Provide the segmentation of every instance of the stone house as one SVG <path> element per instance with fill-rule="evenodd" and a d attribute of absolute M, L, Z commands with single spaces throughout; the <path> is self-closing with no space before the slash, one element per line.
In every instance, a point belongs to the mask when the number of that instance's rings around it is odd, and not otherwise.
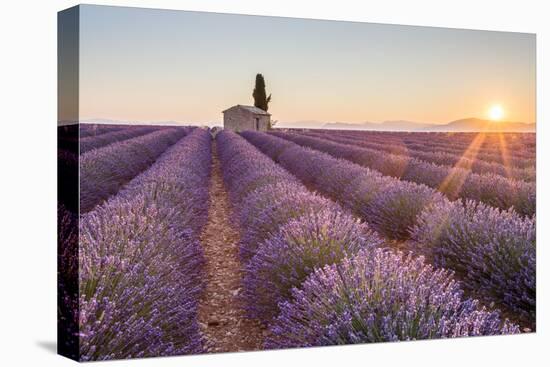
<path fill-rule="evenodd" d="M 235 131 L 253 130 L 260 131 L 267 131 L 269 128 L 271 114 L 256 107 L 253 106 L 237 105 L 223 111 L 224 119 L 224 129 Z"/>

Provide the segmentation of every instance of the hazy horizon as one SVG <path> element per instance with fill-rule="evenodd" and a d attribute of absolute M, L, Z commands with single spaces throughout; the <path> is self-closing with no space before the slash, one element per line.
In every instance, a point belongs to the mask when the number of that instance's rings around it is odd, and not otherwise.
<path fill-rule="evenodd" d="M 494 121 L 476 118 L 466 118 L 440 124 L 426 124 L 419 122 L 402 120 L 394 121 L 353 123 L 324 121 L 308 121 L 286 122 L 278 122 L 274 127 L 283 129 L 294 128 L 344 130 L 385 131 L 410 131 L 425 132 L 429 131 L 450 132 L 480 132 L 484 131 L 491 132 L 536 132 L 536 123 L 529 123 L 509 121 Z M 134 121 L 114 120 L 101 118 L 81 119 L 80 123 L 141 125 L 202 126 L 214 127 L 215 126 L 223 127 L 223 122 L 206 123 L 204 124 L 199 123 L 175 121 L 171 120 L 163 121 Z M 58 124 L 64 126 L 67 122 Z"/>
<path fill-rule="evenodd" d="M 80 120 L 96 118 L 130 121 L 174 121 L 198 124 L 221 124 L 221 111 L 235 104 L 251 104 L 255 73 L 265 75 L 268 93 L 274 94 L 270 109 L 273 119 L 284 123 L 306 121 L 358 123 L 404 120 L 422 123 L 440 124 L 471 117 L 486 119 L 489 108 L 497 103 L 506 111 L 503 120 L 536 123 L 535 98 L 535 38 L 533 34 L 301 19 L 118 7 L 83 5 L 80 15 Z"/>

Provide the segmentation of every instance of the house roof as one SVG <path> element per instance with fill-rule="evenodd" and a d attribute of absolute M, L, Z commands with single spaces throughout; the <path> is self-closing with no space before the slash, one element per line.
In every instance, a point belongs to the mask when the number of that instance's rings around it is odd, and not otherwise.
<path fill-rule="evenodd" d="M 235 105 L 221 112 L 223 112 L 224 113 L 229 110 L 238 108 L 246 110 L 254 114 L 261 115 L 266 115 L 270 116 L 271 114 L 261 109 L 254 106 L 240 105 Z"/>

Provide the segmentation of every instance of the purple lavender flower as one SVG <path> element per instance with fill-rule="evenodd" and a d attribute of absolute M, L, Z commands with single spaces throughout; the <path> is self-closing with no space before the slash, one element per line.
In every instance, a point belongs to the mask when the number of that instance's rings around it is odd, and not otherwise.
<path fill-rule="evenodd" d="M 426 254 L 436 265 L 455 269 L 464 279 L 464 286 L 474 290 L 482 289 L 489 298 L 501 300 L 513 310 L 525 316 L 532 325 L 535 321 L 536 293 L 536 246 L 535 219 L 523 218 L 512 210 L 502 211 L 483 204 L 470 201 L 464 203 L 443 201 L 429 208 L 420 215 L 416 225 L 412 232 L 413 243 L 417 251 Z"/>
<path fill-rule="evenodd" d="M 294 300 L 281 303 L 281 313 L 270 327 L 271 332 L 266 343 L 266 348 L 283 348 L 378 342 L 518 333 L 518 327 L 506 321 L 502 322 L 497 312 L 489 312 L 478 306 L 477 301 L 464 299 L 457 283 L 452 280 L 451 274 L 443 270 L 435 270 L 424 264 L 422 258 L 415 258 L 379 249 L 374 251 L 361 251 L 354 257 L 316 271 L 303 283 L 301 289 L 293 289 Z"/>
<path fill-rule="evenodd" d="M 406 182 L 394 181 L 391 185 L 387 185 L 372 201 L 369 206 L 364 206 L 360 211 L 363 217 L 367 219 L 374 229 L 388 238 L 403 240 L 409 238 L 409 228 L 415 224 L 418 216 L 426 207 L 440 201 L 445 200 L 442 195 L 425 186 Z"/>
<path fill-rule="evenodd" d="M 365 225 L 346 214 L 327 207 L 327 208 L 310 211 L 282 226 L 276 235 L 270 237 L 260 245 L 255 254 L 246 266 L 244 278 L 244 296 L 247 301 L 247 308 L 249 315 L 268 322 L 278 314 L 278 303 L 291 298 L 291 289 L 300 285 L 314 269 L 338 262 L 346 256 L 354 254 L 361 249 L 372 249 L 382 244 L 381 239 Z"/>
<path fill-rule="evenodd" d="M 428 142 L 422 141 L 422 145 L 413 150 L 402 142 L 403 145 L 399 145 L 394 142 L 389 141 L 393 133 L 388 133 L 380 139 L 372 139 L 372 135 L 367 139 L 362 139 L 358 132 L 353 132 L 352 135 L 338 131 L 333 131 L 327 132 L 314 130 L 301 133 L 303 135 L 320 138 L 334 142 L 380 151 L 396 155 L 400 155 L 415 159 L 417 160 L 417 164 L 428 163 L 433 163 L 434 166 L 441 165 L 468 169 L 475 173 L 483 174 L 490 173 L 519 180 L 531 181 L 535 181 L 535 174 L 533 166 L 529 167 L 529 162 L 512 158 L 506 163 L 513 165 L 509 167 L 502 163 L 483 160 L 488 157 L 482 153 L 477 156 L 470 158 L 460 154 L 446 151 L 440 147 L 436 151 L 427 144 Z"/>
<path fill-rule="evenodd" d="M 105 147 L 87 152 L 80 157 L 80 209 L 81 213 L 89 211 L 96 205 L 115 193 L 126 183 L 149 166 L 170 146 L 179 140 L 186 132 L 182 129 L 164 129 L 146 135 L 112 144 Z"/>
<path fill-rule="evenodd" d="M 441 251 L 446 247 L 438 243 L 438 225 L 445 217 L 445 211 L 436 209 L 447 205 L 461 207 L 460 203 L 452 203 L 445 199 L 433 189 L 378 174 L 374 171 L 330 156 L 324 153 L 296 145 L 270 134 L 247 132 L 242 135 L 260 148 L 266 145 L 265 141 L 269 141 L 271 146 L 287 147 L 278 153 L 279 162 L 306 184 L 324 194 L 330 194 L 341 188 L 334 197 L 347 208 L 358 214 L 376 230 L 387 237 L 403 240 L 413 231 L 419 244 L 414 248 L 422 254 L 429 255 L 429 251 L 419 251 L 423 246 L 436 248 Z M 489 260 L 477 261 L 479 269 L 473 268 L 463 272 L 455 261 L 443 261 L 444 256 L 440 256 L 436 265 L 453 269 L 471 278 L 469 287 L 474 288 L 485 283 L 485 289 L 493 289 L 487 293 L 490 299 L 509 305 L 512 310 L 523 309 L 531 315 L 529 323 L 534 323 L 535 276 L 534 245 L 535 234 L 534 219 L 522 219 L 516 213 L 510 221 L 500 214 L 494 216 L 494 223 L 486 227 L 480 226 L 478 230 L 486 232 L 486 236 L 463 237 L 467 244 L 463 249 L 457 249 L 452 256 L 457 259 L 469 259 L 472 248 L 480 248 L 479 254 L 490 253 L 483 250 L 487 246 L 486 239 L 498 238 L 498 232 L 507 233 L 506 228 L 511 225 L 516 233 L 512 236 L 515 240 L 504 239 L 510 244 L 502 248 L 518 248 L 507 250 L 495 257 L 496 261 L 508 263 L 493 273 L 501 277 L 501 285 L 487 283 L 484 268 Z M 515 285 L 511 286 L 504 283 L 513 275 L 505 276 L 502 272 L 513 274 L 521 274 L 521 281 L 514 280 Z M 340 177 L 346 177 L 349 171 L 356 172 L 356 178 L 342 185 Z M 477 216 L 483 218 L 488 210 L 499 211 L 480 204 Z M 437 208 L 423 219 L 421 213 L 430 213 L 432 207 Z M 420 241 L 417 233 L 425 233 Z M 461 240 L 461 234 L 457 233 L 457 241 Z M 458 213 L 457 218 L 468 218 Z M 457 219 L 460 229 L 463 222 Z M 488 268 L 500 266 L 495 263 Z M 430 241 L 435 241 L 433 246 L 429 246 Z M 531 223 L 528 227 L 520 223 Z M 508 293 L 515 286 L 515 291 Z M 324 174 L 331 171 L 331 175 Z M 495 290 L 500 287 L 502 291 Z M 419 229 L 414 229 L 416 224 Z"/>
<path fill-rule="evenodd" d="M 303 187 L 299 187 L 299 189 L 292 192 L 287 192 L 269 202 L 268 205 L 261 210 L 255 209 L 258 208 L 252 200 L 247 201 L 248 206 L 243 206 L 241 212 L 243 216 L 247 215 L 251 219 L 247 227 L 243 227 L 242 236 L 240 244 L 240 253 L 241 257 L 244 261 L 248 261 L 255 253 L 259 245 L 266 239 L 276 234 L 281 226 L 285 224 L 292 219 L 297 218 L 310 212 L 315 212 L 325 210 L 337 212 L 341 210 L 339 206 L 329 200 L 308 192 Z M 270 190 L 273 186 L 268 186 L 263 190 L 254 192 L 254 198 L 260 197 L 264 191 Z M 253 214 L 247 214 L 247 210 L 253 210 Z"/>
<path fill-rule="evenodd" d="M 198 353 L 203 351 L 203 339 L 199 330 L 197 318 L 197 302 L 204 284 L 203 263 L 203 250 L 196 237 L 207 219 L 208 187 L 211 159 L 210 135 L 206 130 L 197 129 L 170 148 L 147 170 L 136 177 L 115 196 L 81 217 L 80 226 L 80 260 L 79 341 L 82 360 L 93 360 Z"/>
<path fill-rule="evenodd" d="M 439 190 L 453 200 L 459 197 L 481 201 L 502 209 L 513 207 L 521 214 L 531 216 L 535 213 L 535 183 L 516 180 L 490 173 L 480 175 L 459 167 L 442 166 L 401 155 L 396 155 L 377 150 L 348 145 L 310 136 L 277 132 L 271 134 L 303 146 L 327 153 L 337 158 L 345 159 L 377 171 L 385 175 L 419 183 Z M 255 133 L 248 132 L 243 135 L 248 138 Z"/>
<path fill-rule="evenodd" d="M 81 137 L 79 141 L 79 147 L 80 155 L 88 151 L 99 148 L 117 142 L 137 137 L 162 129 L 161 127 L 147 126 L 133 126 L 125 129 L 108 132 L 107 133 L 94 136 Z"/>

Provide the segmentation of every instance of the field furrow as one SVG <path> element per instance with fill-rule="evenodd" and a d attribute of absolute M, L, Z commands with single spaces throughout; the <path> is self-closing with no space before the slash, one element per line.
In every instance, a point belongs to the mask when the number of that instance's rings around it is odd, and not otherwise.
<path fill-rule="evenodd" d="M 239 246 L 240 238 L 238 228 L 232 224 L 232 210 L 227 191 L 224 186 L 216 144 L 213 143 L 213 160 L 210 187 L 208 221 L 201 234 L 200 241 L 204 249 L 205 265 L 205 290 L 199 304 L 198 315 L 201 330 L 207 341 L 207 352 L 254 351 L 262 348 L 265 329 L 258 321 L 248 318 L 245 311 L 244 303 L 240 296 L 242 289 L 243 268 L 239 258 Z"/>

